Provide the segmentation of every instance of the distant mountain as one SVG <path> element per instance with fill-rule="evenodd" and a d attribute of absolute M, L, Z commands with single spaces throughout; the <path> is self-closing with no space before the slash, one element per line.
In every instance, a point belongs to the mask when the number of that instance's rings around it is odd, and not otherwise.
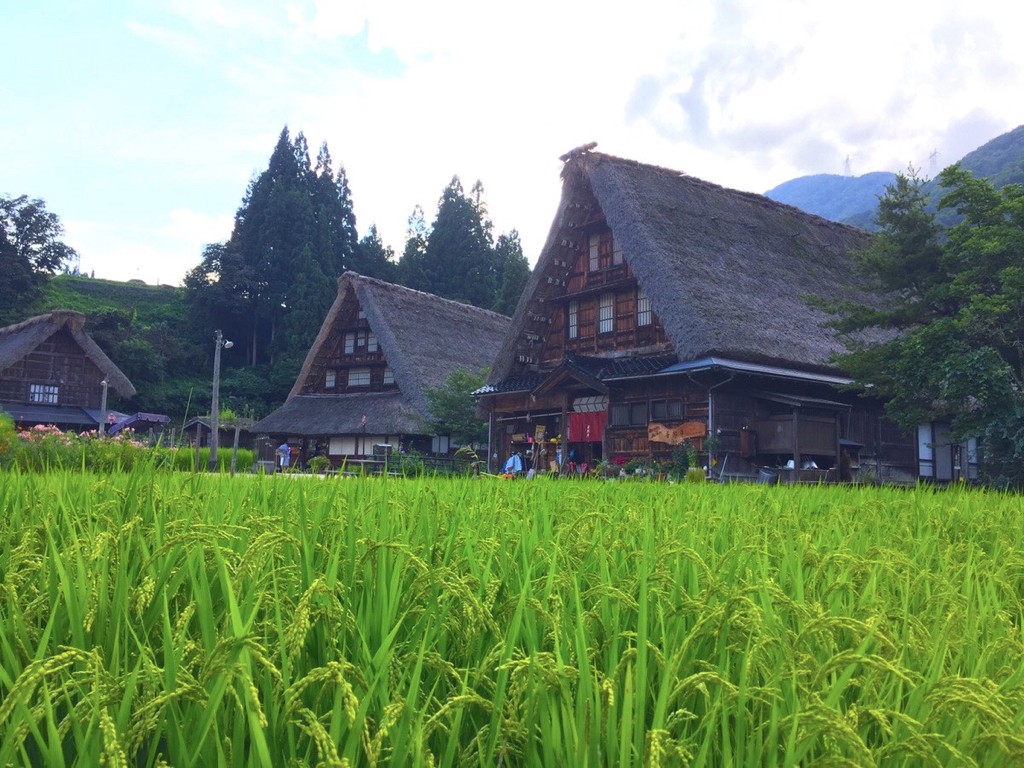
<path fill-rule="evenodd" d="M 832 174 L 821 174 L 801 177 L 785 182 L 764 194 L 770 199 L 799 208 L 805 211 L 834 221 L 841 222 L 874 211 L 880 196 L 884 195 L 886 186 L 895 182 L 896 174 L 888 172 L 874 172 L 857 177 L 851 177 Z"/>
<path fill-rule="evenodd" d="M 1024 125 L 992 140 L 968 154 L 960 161 L 963 167 L 969 170 L 977 177 L 987 178 L 998 188 L 1010 183 L 1024 184 Z"/>
<path fill-rule="evenodd" d="M 823 174 L 801 177 L 783 183 L 765 193 L 768 198 L 828 219 L 868 229 L 874 228 L 874 217 L 879 198 L 884 195 L 886 186 L 894 182 L 897 174 L 886 172 L 874 172 L 857 177 Z M 990 179 L 997 188 L 1009 183 L 1024 184 L 1024 125 L 996 138 L 964 156 L 959 163 L 976 176 Z M 937 183 L 931 182 L 924 188 L 936 199 L 941 192 Z"/>

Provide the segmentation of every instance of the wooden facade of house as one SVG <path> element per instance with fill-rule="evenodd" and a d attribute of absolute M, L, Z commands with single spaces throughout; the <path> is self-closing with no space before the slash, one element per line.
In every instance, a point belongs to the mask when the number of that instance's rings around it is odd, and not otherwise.
<path fill-rule="evenodd" d="M 563 194 L 549 237 L 522 297 L 487 386 L 478 391 L 482 411 L 491 419 L 491 450 L 502 462 L 517 451 L 525 458 L 524 468 L 546 471 L 610 461 L 666 461 L 684 442 L 695 448 L 711 473 L 722 478 L 812 481 L 870 475 L 883 480 L 914 481 L 922 470 L 920 442 L 883 418 L 881 405 L 843 389 L 850 382 L 830 361 L 843 345 L 825 325 L 827 317 L 805 300 L 809 294 L 831 299 L 867 297 L 855 282 L 851 250 L 866 246 L 869 235 L 751 194 L 725 189 L 673 171 L 596 153 L 590 145 L 563 156 Z"/>
<path fill-rule="evenodd" d="M 85 315 L 70 311 L 55 311 L 0 329 L 0 406 L 20 425 L 52 424 L 67 429 L 94 429 L 107 414 L 102 414 L 104 381 L 110 394 L 130 399 L 136 392 L 132 384 L 84 331 Z"/>
<path fill-rule="evenodd" d="M 375 453 L 414 450 L 422 454 L 447 454 L 453 447 L 448 436 L 434 434 L 425 390 L 442 387 L 449 374 L 458 367 L 477 373 L 489 367 L 508 327 L 509 318 L 493 312 L 349 272 L 339 278 L 338 295 L 327 316 L 284 405 L 254 425 L 253 431 L 267 438 L 258 442 L 268 454 L 260 459 L 272 460 L 275 448 L 287 441 L 300 466 L 315 455 L 327 456 L 333 465 L 374 460 Z"/>

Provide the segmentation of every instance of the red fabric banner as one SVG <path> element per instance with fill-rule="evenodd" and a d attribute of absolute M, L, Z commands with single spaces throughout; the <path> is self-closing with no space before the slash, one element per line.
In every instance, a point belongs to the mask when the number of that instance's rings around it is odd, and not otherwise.
<path fill-rule="evenodd" d="M 569 414 L 569 425 L 568 438 L 569 442 L 600 442 L 606 425 L 607 411 L 597 412 L 573 412 Z"/>

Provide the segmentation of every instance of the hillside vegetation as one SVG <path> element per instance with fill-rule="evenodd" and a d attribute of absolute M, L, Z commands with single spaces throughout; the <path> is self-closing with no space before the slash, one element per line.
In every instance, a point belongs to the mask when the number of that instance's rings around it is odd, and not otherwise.
<path fill-rule="evenodd" d="M 212 357 L 212 328 L 209 332 L 211 343 L 206 344 L 192 321 L 183 288 L 147 285 L 138 281 L 121 282 L 70 275 L 57 275 L 48 281 L 40 310 L 70 309 L 82 312 L 87 316 L 86 331 L 135 385 L 139 393 L 128 402 L 113 401 L 112 406 L 122 410 L 164 413 L 177 418 L 209 411 L 210 379 L 205 361 Z"/>

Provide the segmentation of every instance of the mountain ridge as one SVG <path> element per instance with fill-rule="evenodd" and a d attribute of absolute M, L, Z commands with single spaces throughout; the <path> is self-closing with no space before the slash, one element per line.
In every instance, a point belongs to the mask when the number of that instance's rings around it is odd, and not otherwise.
<path fill-rule="evenodd" d="M 764 193 L 766 197 L 836 222 L 872 229 L 878 201 L 897 177 L 896 172 L 876 171 L 857 176 L 845 176 L 834 174 L 817 174 L 794 178 L 782 183 Z M 989 141 L 965 155 L 958 162 L 977 177 L 987 178 L 998 188 L 1010 183 L 1024 184 L 1024 124 Z M 924 190 L 935 199 L 940 193 L 940 188 L 936 181 L 928 181 Z"/>

